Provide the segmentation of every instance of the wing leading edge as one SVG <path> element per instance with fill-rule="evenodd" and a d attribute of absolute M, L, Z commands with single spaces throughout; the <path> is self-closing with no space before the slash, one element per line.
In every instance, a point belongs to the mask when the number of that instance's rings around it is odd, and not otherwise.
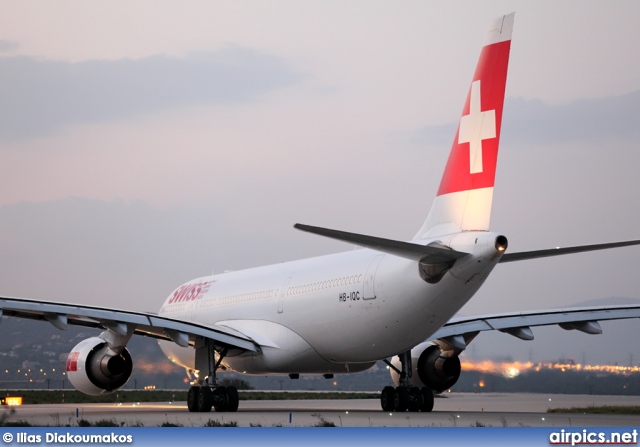
<path fill-rule="evenodd" d="M 132 328 L 134 334 L 172 341 L 183 347 L 194 344 L 197 338 L 213 340 L 216 345 L 229 348 L 237 348 L 242 350 L 255 352 L 259 351 L 258 345 L 248 337 L 232 329 L 216 325 L 209 326 L 167 318 L 153 314 L 90 306 L 6 297 L 0 297 L 0 316 L 5 316 L 47 321 L 59 329 L 65 329 L 67 325 L 74 325 L 104 329 L 108 329 L 116 333 L 126 332 Z"/>
<path fill-rule="evenodd" d="M 598 321 L 640 318 L 640 304 L 638 305 L 604 306 L 584 307 L 564 309 L 549 309 L 537 311 L 493 314 L 464 318 L 455 318 L 447 323 L 430 338 L 430 340 L 441 340 L 458 349 L 464 349 L 469 342 L 480 332 L 484 331 L 497 330 L 524 340 L 534 340 L 534 335 L 530 327 L 557 325 L 567 330 L 578 330 L 590 334 L 602 334 Z"/>

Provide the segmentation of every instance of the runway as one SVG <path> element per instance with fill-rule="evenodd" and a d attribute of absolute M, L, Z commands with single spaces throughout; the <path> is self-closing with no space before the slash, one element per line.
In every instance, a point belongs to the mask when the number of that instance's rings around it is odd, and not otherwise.
<path fill-rule="evenodd" d="M 239 411 L 235 413 L 188 413 L 185 402 L 122 404 L 45 404 L 16 407 L 16 413 L 11 416 L 12 421 L 22 420 L 35 425 L 59 426 L 64 425 L 75 426 L 81 418 L 93 422 L 103 419 L 112 419 L 127 426 L 159 426 L 165 423 L 187 426 L 200 427 L 213 420 L 222 423 L 235 422 L 238 426 L 287 427 L 312 427 L 323 421 L 329 421 L 339 427 L 458 427 L 481 426 L 503 427 L 578 426 L 640 426 L 640 416 L 626 415 L 603 415 L 546 413 L 547 408 L 600 406 L 605 405 L 637 405 L 640 400 L 637 396 L 599 396 L 489 393 L 485 394 L 451 393 L 446 398 L 436 399 L 434 411 L 430 413 L 382 413 L 378 399 L 347 400 L 241 401 Z"/>

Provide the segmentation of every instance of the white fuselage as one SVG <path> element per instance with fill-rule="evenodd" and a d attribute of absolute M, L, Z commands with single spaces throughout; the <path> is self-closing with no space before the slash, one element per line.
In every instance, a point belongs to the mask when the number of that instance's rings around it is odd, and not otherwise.
<path fill-rule="evenodd" d="M 455 314 L 480 287 L 501 256 L 495 247 L 495 232 L 467 232 L 439 238 L 439 242 L 466 253 L 437 284 L 428 284 L 419 276 L 418 262 L 368 249 L 364 249 L 200 278 L 181 286 L 165 302 L 160 311 L 160 315 L 207 325 L 215 324 L 233 329 L 253 339 L 260 347 L 260 352 L 226 356 L 224 364 L 227 368 L 251 374 L 316 373 L 356 372 L 366 369 L 376 361 L 409 350 L 435 332 Z M 190 348 L 180 348 L 174 343 L 161 343 L 161 347 L 171 360 L 187 368 L 194 369 L 194 351 Z M 426 244 L 433 241 L 421 240 L 413 243 Z"/>

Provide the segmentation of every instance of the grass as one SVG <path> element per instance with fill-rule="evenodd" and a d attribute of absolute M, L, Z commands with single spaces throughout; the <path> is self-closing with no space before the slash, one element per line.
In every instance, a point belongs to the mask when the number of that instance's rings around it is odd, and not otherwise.
<path fill-rule="evenodd" d="M 334 427 L 336 426 L 334 422 L 322 418 L 319 422 L 314 425 L 314 427 Z"/>
<path fill-rule="evenodd" d="M 30 423 L 24 420 L 19 420 L 15 421 L 11 421 L 1 422 L 0 420 L 0 426 L 7 427 L 30 427 L 34 426 Z"/>
<path fill-rule="evenodd" d="M 83 419 L 78 420 L 78 427 L 119 427 L 123 425 L 119 423 L 114 419 L 101 419 L 97 421 L 93 422 Z"/>
<path fill-rule="evenodd" d="M 317 418 L 318 418 L 318 422 L 313 426 L 315 427 L 336 427 L 335 423 L 322 417 L 322 415 L 317 413 L 315 413 L 311 415 Z"/>
<path fill-rule="evenodd" d="M 548 409 L 547 413 L 569 413 L 592 414 L 605 414 L 622 415 L 620 414 L 629 415 L 640 415 L 640 406 L 590 406 L 586 407 L 557 408 Z"/>
<path fill-rule="evenodd" d="M 131 427 L 144 427 L 140 422 L 135 422 L 131 424 L 123 422 L 119 422 L 114 419 L 102 419 L 95 421 L 90 421 L 86 419 L 79 419 L 75 425 L 68 425 L 66 426 L 89 427 L 122 427 L 126 426 Z M 0 427 L 34 427 L 35 425 L 23 420 L 11 421 L 4 419 L 6 420 L 0 420 Z M 222 422 L 211 419 L 204 423 L 203 427 L 237 427 L 238 423 L 235 421 Z M 159 427 L 183 427 L 183 424 L 166 421 L 157 426 Z M 56 424 L 54 425 L 36 425 L 39 427 L 46 427 L 50 426 L 57 427 L 61 425 Z"/>
<path fill-rule="evenodd" d="M 164 421 L 161 425 L 160 423 L 160 427 L 183 427 L 183 424 L 168 422 L 169 421 L 165 422 Z"/>
<path fill-rule="evenodd" d="M 114 419 L 104 419 L 93 422 L 83 419 L 82 419 L 77 422 L 77 427 L 117 427 L 130 426 L 123 422 L 119 423 Z M 221 422 L 209 419 L 202 427 L 237 427 L 238 425 L 236 421 Z M 24 420 L 19 420 L 17 421 L 12 421 L 0 422 L 0 427 L 34 427 L 34 425 Z M 185 425 L 178 423 L 167 422 L 162 423 L 157 427 L 182 427 Z M 134 427 L 142 427 L 142 424 L 136 423 Z M 37 427 L 46 427 L 50 425 L 37 425 Z M 58 427 L 57 425 L 53 425 L 54 427 Z"/>
<path fill-rule="evenodd" d="M 216 420 L 209 419 L 204 425 L 204 427 L 236 427 L 238 426 L 236 421 L 221 422 Z"/>

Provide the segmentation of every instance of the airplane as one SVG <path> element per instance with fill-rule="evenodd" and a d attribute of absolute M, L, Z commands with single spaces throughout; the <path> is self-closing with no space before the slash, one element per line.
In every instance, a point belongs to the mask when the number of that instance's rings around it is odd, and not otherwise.
<path fill-rule="evenodd" d="M 425 221 L 411 240 L 402 241 L 300 224 L 293 225 L 296 229 L 360 246 L 357 250 L 198 278 L 181 285 L 167 297 L 157 314 L 136 312 L 104 307 L 7 297 L 0 297 L 0 315 L 47 321 L 60 330 L 70 324 L 103 329 L 100 334 L 82 341 L 71 350 L 66 362 L 66 375 L 75 388 L 91 396 L 116 392 L 128 382 L 134 361 L 125 346 L 134 334 L 156 338 L 168 358 L 194 374 L 186 399 L 189 412 L 237 411 L 239 404 L 238 389 L 218 385 L 218 371 L 234 371 L 246 374 L 287 375 L 294 380 L 302 374 L 318 374 L 330 379 L 334 374 L 362 372 L 381 360 L 389 365 L 396 387 L 386 386 L 379 397 L 382 411 L 433 411 L 435 393 L 451 388 L 461 374 L 459 355 L 481 331 L 498 330 L 527 341 L 533 338 L 532 326 L 555 325 L 592 334 L 601 332 L 598 320 L 640 318 L 640 305 L 546 310 L 455 319 L 459 309 L 473 297 L 498 263 L 511 262 L 640 244 L 639 240 L 513 253 L 509 253 L 507 236 L 489 230 L 514 13 L 493 20 L 480 55 L 437 194 Z"/>

